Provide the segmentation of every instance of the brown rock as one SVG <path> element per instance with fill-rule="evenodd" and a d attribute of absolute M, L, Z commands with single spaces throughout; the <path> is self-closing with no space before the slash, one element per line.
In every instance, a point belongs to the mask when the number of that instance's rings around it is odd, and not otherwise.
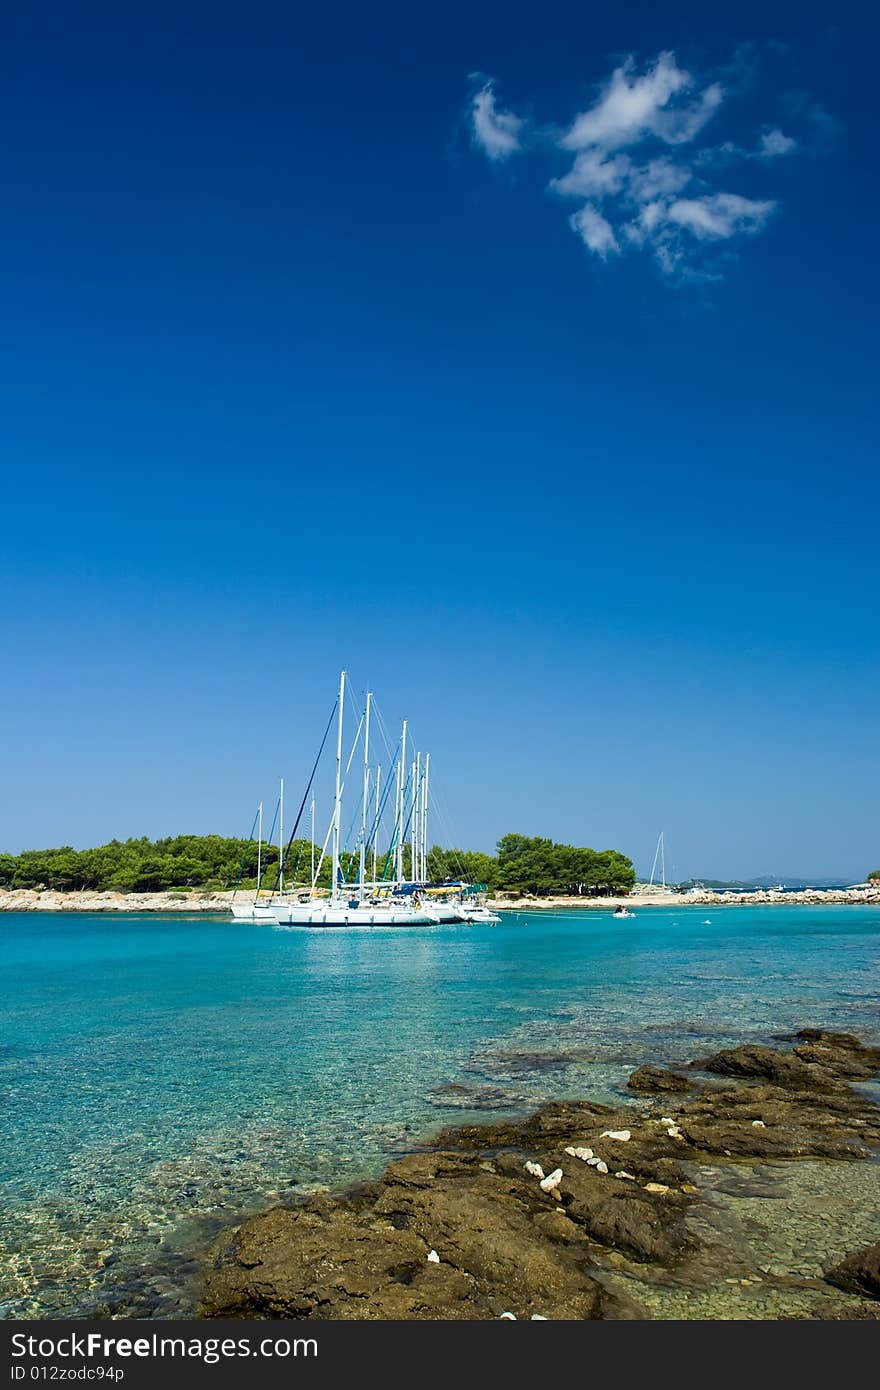
<path fill-rule="evenodd" d="M 871 1245 L 849 1255 L 836 1266 L 827 1272 L 825 1276 L 829 1282 L 848 1291 L 867 1295 L 880 1301 L 880 1240 Z"/>
<path fill-rule="evenodd" d="M 819 1065 L 837 1077 L 849 1080 L 867 1080 L 880 1073 L 880 1048 L 866 1046 L 851 1034 L 811 1029 L 804 1029 L 794 1036 L 798 1045 L 794 1049 L 795 1055 L 805 1062 Z"/>
<path fill-rule="evenodd" d="M 568 1247 L 582 1239 L 574 1223 L 556 1211 L 547 1211 L 538 1185 L 484 1169 L 472 1154 L 415 1154 L 390 1166 L 375 1198 L 362 1204 L 309 1204 L 297 1210 L 274 1211 L 246 1222 L 232 1242 L 223 1249 L 207 1281 L 203 1308 L 207 1316 L 345 1319 L 494 1318 L 507 1309 L 526 1319 L 534 1312 L 550 1318 L 584 1319 L 599 1316 L 600 1289 Z M 440 1254 L 440 1266 L 427 1262 L 427 1252 L 433 1248 Z"/>
<path fill-rule="evenodd" d="M 632 1073 L 627 1083 L 628 1088 L 640 1094 L 647 1094 L 672 1092 L 683 1093 L 692 1090 L 691 1084 L 687 1079 L 661 1067 L 648 1064 L 642 1066 Z"/>
<path fill-rule="evenodd" d="M 839 1085 L 837 1078 L 824 1067 L 803 1060 L 790 1053 L 763 1046 L 749 1044 L 732 1049 L 723 1050 L 708 1058 L 692 1062 L 690 1067 L 719 1075 L 766 1080 L 778 1086 L 798 1090 L 835 1090 Z"/>

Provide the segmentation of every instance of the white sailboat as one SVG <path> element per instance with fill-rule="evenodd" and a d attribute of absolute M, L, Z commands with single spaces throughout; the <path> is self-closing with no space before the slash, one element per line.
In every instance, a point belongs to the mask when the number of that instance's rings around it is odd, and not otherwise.
<path fill-rule="evenodd" d="M 275 921 L 270 908 L 269 894 L 264 896 L 261 889 L 262 875 L 262 838 L 263 803 L 259 802 L 257 816 L 258 829 L 257 848 L 257 888 L 252 900 L 236 902 L 234 893 L 231 908 L 234 919 L 241 920 Z M 283 796 L 283 778 L 282 780 L 282 798 Z"/>
<path fill-rule="evenodd" d="M 665 836 L 662 830 L 658 838 L 648 886 L 656 891 L 671 892 L 666 880 L 665 853 Z M 658 859 L 660 866 L 660 883 L 655 883 L 655 877 L 658 866 Z"/>

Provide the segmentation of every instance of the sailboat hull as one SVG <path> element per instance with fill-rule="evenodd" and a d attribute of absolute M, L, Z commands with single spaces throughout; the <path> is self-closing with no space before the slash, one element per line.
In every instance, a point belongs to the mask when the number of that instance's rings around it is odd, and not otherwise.
<path fill-rule="evenodd" d="M 316 903 L 300 904 L 277 904 L 272 909 L 273 919 L 281 925 L 298 925 L 312 927 L 337 926 L 395 926 L 436 925 L 442 919 L 432 910 L 392 906 L 386 907 L 365 904 L 352 907 L 346 904 Z"/>
<path fill-rule="evenodd" d="M 272 909 L 266 904 L 244 903 L 246 904 L 232 904 L 231 909 L 232 915 L 236 920 L 275 921 Z"/>

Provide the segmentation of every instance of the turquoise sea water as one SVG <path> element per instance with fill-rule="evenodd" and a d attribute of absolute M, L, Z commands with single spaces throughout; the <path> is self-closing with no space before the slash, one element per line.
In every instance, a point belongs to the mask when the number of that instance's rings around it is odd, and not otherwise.
<path fill-rule="evenodd" d="M 391 1156 L 442 1124 L 525 1109 L 553 1095 L 617 1098 L 631 1068 L 647 1060 L 684 1061 L 723 1045 L 812 1024 L 843 1027 L 879 1041 L 880 910 L 873 906 L 680 908 L 638 908 L 635 920 L 614 922 L 609 911 L 504 917 L 501 925 L 352 931 L 275 929 L 218 918 L 64 914 L 0 914 L 4 1001 L 0 1077 L 3 1122 L 0 1305 L 5 1316 L 85 1316 L 98 1307 L 162 1316 L 191 1311 L 195 1260 L 214 1231 L 246 1210 L 299 1190 L 375 1174 Z"/>

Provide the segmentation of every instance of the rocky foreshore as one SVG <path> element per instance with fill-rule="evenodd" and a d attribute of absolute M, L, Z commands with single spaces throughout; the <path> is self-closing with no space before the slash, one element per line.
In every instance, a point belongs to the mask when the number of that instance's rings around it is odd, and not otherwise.
<path fill-rule="evenodd" d="M 230 911 L 234 893 L 230 891 L 212 892 L 192 891 L 136 892 L 96 892 L 88 891 L 64 892 L 47 889 L 18 889 L 14 890 L 0 890 L 0 911 L 15 912 L 50 911 L 65 912 L 184 912 L 223 913 Z"/>
<path fill-rule="evenodd" d="M 706 889 L 684 893 L 668 891 L 636 891 L 626 896 L 606 896 L 594 898 L 579 895 L 538 897 L 525 895 L 517 897 L 502 895 L 488 900 L 488 905 L 495 910 L 533 911 L 587 908 L 609 908 L 625 906 L 634 913 L 641 906 L 665 906 L 678 907 L 711 905 L 716 906 L 765 905 L 880 904 L 880 882 L 872 885 L 841 889 L 807 889 L 799 891 L 756 890 L 751 892 L 717 892 Z"/>
<path fill-rule="evenodd" d="M 527 1119 L 456 1128 L 391 1163 L 381 1179 L 338 1193 L 315 1193 L 248 1219 L 217 1242 L 205 1275 L 202 1311 L 205 1317 L 308 1319 L 571 1319 L 661 1317 L 880 1318 L 880 1163 L 880 1108 L 852 1085 L 880 1074 L 880 1051 L 846 1034 L 805 1029 L 770 1046 L 746 1044 L 674 1069 L 650 1064 L 629 1077 L 634 1103 L 612 1107 L 581 1100 L 547 1104 Z"/>
<path fill-rule="evenodd" d="M 512 911 L 517 913 L 575 909 L 610 909 L 624 904 L 633 912 L 640 906 L 735 906 L 747 904 L 817 905 L 824 904 L 880 904 L 880 884 L 863 888 L 816 890 L 780 893 L 771 890 L 748 893 L 718 893 L 705 890 L 687 894 L 641 892 L 625 897 L 554 896 L 550 897 L 504 896 L 489 899 L 489 906 L 495 911 Z M 236 895 L 233 891 L 176 890 L 157 892 L 65 892 L 48 889 L 0 889 L 0 912 L 56 911 L 61 912 L 196 912 L 217 914 L 228 912 Z"/>

